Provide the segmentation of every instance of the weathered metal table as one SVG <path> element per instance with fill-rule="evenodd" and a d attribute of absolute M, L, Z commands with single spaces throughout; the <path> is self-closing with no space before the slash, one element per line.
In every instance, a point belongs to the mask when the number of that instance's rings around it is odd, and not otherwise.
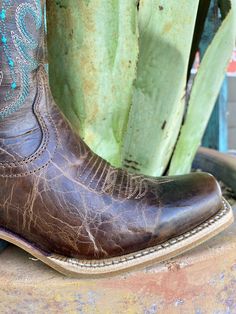
<path fill-rule="evenodd" d="M 90 280 L 66 278 L 52 270 L 15 247 L 11 246 L 0 255 L 0 314 L 27 313 L 108 313 L 139 313 L 152 314 L 156 313 L 207 314 L 236 314 L 236 223 L 225 232 L 204 244 L 179 257 L 167 262 L 124 275 L 103 279 Z M 234 210 L 236 215 L 236 205 Z"/>

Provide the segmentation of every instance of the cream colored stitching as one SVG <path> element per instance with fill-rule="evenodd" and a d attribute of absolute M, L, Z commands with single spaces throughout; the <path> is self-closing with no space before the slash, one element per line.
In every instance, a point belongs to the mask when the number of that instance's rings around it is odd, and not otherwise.
<path fill-rule="evenodd" d="M 36 115 L 42 128 L 43 134 L 45 138 L 45 142 L 43 146 L 41 147 L 42 151 L 39 155 L 39 151 L 34 155 L 36 156 L 32 155 L 31 158 L 27 162 L 23 161 L 17 165 L 23 166 L 30 162 L 31 162 L 37 159 L 43 152 L 47 148 L 49 141 L 49 134 L 47 126 L 45 122 L 38 109 L 39 105 L 39 100 L 35 105 L 35 107 Z M 40 167 L 37 167 L 36 169 L 22 173 L 6 175 L 4 174 L 0 175 L 0 177 L 7 177 L 11 178 L 16 177 L 21 177 L 29 175 L 43 169 L 48 166 L 48 165 L 51 161 L 54 155 L 53 153 L 53 155 L 45 164 Z M 48 107 L 46 107 L 47 113 L 47 117 L 53 127 L 55 134 L 56 141 L 54 149 L 54 154 L 57 149 L 58 145 L 58 134 L 57 129 L 51 116 L 49 110 L 48 112 Z M 39 87 L 39 95 L 41 91 L 41 96 L 43 92 L 44 87 L 46 90 L 46 94 L 47 96 L 49 92 L 49 88 L 47 83 L 46 86 L 42 86 L 42 82 L 40 82 Z M 0 164 L 0 167 L 8 169 L 18 166 L 12 162 L 7 165 L 1 166 Z M 39 76 L 41 75 L 45 77 L 47 81 L 47 79 L 42 65 L 38 71 L 39 71 Z M 11 165 L 14 164 L 14 166 Z"/>
<path fill-rule="evenodd" d="M 74 266 L 78 266 L 82 268 L 101 268 L 109 266 L 116 264 L 121 264 L 131 260 L 137 259 L 142 257 L 164 249 L 182 241 L 192 236 L 206 228 L 215 223 L 227 213 L 229 209 L 225 201 L 223 199 L 223 208 L 212 218 L 208 221 L 188 232 L 178 237 L 171 239 L 164 243 L 140 252 L 127 256 L 123 256 L 118 259 L 114 260 L 110 259 L 111 260 L 96 261 L 98 260 L 90 261 L 84 261 L 82 262 L 77 259 L 73 258 L 68 258 L 58 255 L 54 254 L 49 258 L 56 260 L 63 261 Z"/>

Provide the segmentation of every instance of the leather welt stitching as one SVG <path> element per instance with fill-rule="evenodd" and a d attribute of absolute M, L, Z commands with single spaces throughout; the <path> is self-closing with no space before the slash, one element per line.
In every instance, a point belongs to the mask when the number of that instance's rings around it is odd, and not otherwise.
<path fill-rule="evenodd" d="M 136 259 L 139 259 L 157 252 L 158 251 L 163 251 L 169 248 L 178 243 L 180 243 L 189 238 L 208 228 L 213 225 L 230 211 L 225 201 L 223 199 L 223 207 L 211 218 L 204 222 L 200 225 L 185 233 L 181 235 L 171 239 L 163 243 L 147 249 L 136 253 L 132 253 L 125 256 L 119 257 L 116 259 L 112 258 L 109 260 L 95 260 L 87 262 L 76 258 L 69 258 L 56 254 L 52 254 L 49 258 L 53 260 L 60 261 L 72 266 L 80 268 L 94 268 L 112 267 L 118 264 L 123 264 Z"/>

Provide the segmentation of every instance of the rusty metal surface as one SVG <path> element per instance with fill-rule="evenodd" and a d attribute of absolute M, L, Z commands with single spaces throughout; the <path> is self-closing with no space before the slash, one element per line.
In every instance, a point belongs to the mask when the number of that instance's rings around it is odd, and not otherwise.
<path fill-rule="evenodd" d="M 183 255 L 170 261 L 141 270 L 109 278 L 92 280 L 66 278 L 45 266 L 20 250 L 12 246 L 6 249 L 0 256 L 0 313 L 100 313 L 104 314 L 109 313 L 137 313 L 154 314 L 158 313 L 203 314 L 236 314 L 236 222 L 229 229 L 213 239 Z"/>

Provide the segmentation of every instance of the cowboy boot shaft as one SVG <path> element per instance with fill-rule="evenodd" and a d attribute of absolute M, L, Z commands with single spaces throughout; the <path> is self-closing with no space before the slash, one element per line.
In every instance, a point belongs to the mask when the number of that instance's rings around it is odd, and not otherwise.
<path fill-rule="evenodd" d="M 39 63 L 43 63 L 43 42 L 44 38 L 43 31 L 43 21 L 40 1 L 29 1 L 1 0 L 0 3 L 0 86 L 0 122 L 4 119 L 4 123 L 0 123 L 0 136 L 1 146 L 0 155 L 3 160 L 16 160 L 32 154 L 38 148 L 41 138 L 41 131 L 33 112 L 32 107 L 36 97 L 37 91 L 36 73 L 38 68 Z"/>

